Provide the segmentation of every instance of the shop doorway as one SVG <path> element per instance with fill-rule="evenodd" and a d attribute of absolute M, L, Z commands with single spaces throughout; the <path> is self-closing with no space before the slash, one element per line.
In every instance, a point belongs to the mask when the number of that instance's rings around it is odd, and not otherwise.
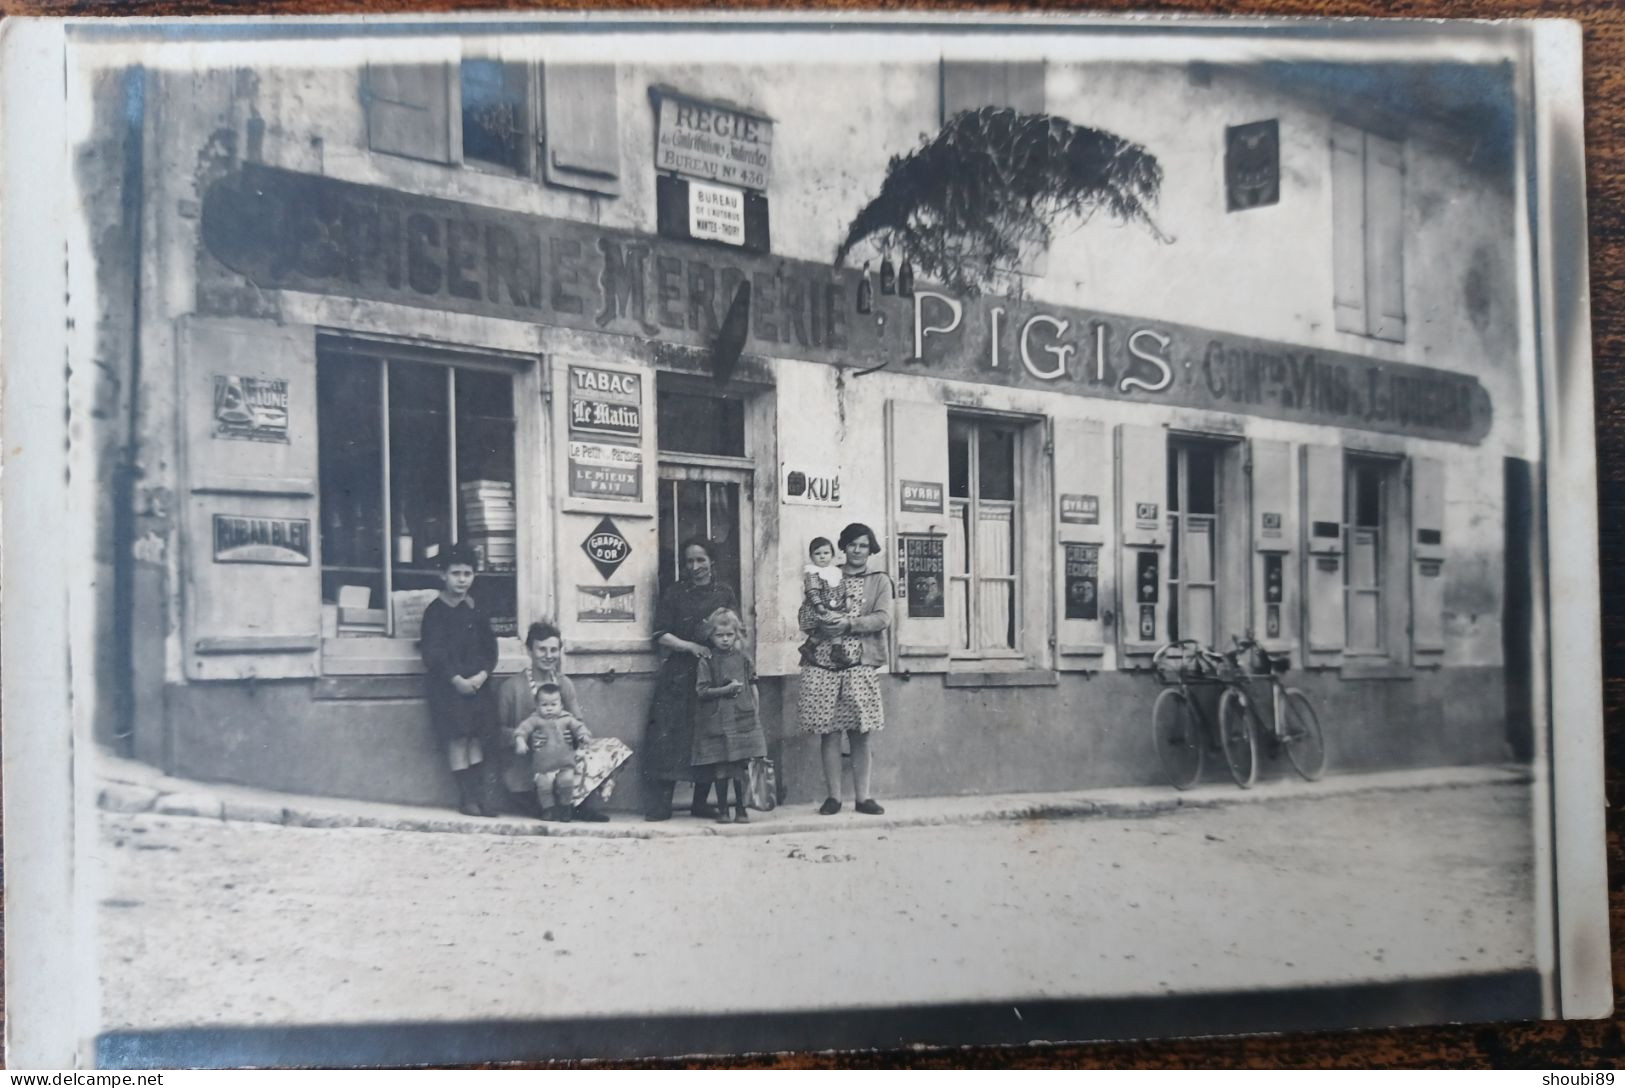
<path fill-rule="evenodd" d="M 752 491 L 754 463 L 745 455 L 744 403 L 741 398 L 719 396 L 663 375 L 657 388 L 658 506 L 660 552 L 659 581 L 661 592 L 678 580 L 681 572 L 681 543 L 697 535 L 713 541 L 716 552 L 716 580 L 731 587 L 740 600 L 750 642 L 754 645 L 753 512 Z"/>
<path fill-rule="evenodd" d="M 1232 547 L 1227 538 L 1232 527 L 1228 514 L 1242 504 L 1227 500 L 1238 444 L 1192 438 L 1170 439 L 1167 461 L 1167 500 L 1170 547 L 1166 581 L 1169 639 L 1194 639 L 1207 646 L 1228 646 L 1234 620 L 1232 600 L 1238 598 L 1245 575 L 1239 571 L 1233 573 Z"/>

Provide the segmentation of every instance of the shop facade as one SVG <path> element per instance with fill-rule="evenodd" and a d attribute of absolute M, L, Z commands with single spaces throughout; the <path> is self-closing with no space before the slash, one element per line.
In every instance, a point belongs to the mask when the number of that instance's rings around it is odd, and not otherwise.
<path fill-rule="evenodd" d="M 1531 463 L 1514 171 L 1447 123 L 1290 80 L 1186 65 L 569 65 L 512 57 L 472 38 L 429 60 L 348 68 L 109 73 L 95 111 L 106 182 L 132 291 L 111 293 L 105 353 L 128 375 L 106 430 L 110 479 L 109 614 L 128 616 L 100 732 L 172 774 L 318 793 L 436 804 L 453 793 L 426 721 L 414 624 L 435 587 L 438 549 L 461 540 L 481 556 L 474 595 L 500 625 L 503 671 L 520 668 L 527 623 L 555 619 L 592 726 L 638 748 L 657 664 L 650 624 L 684 537 L 708 535 L 745 606 L 766 721 L 791 801 L 821 796 L 816 745 L 795 732 L 800 574 L 809 541 L 857 520 L 874 526 L 897 591 L 876 791 L 881 797 L 1067 789 L 1158 781 L 1148 730 L 1151 652 L 1174 636 L 1220 645 L 1247 631 L 1284 656 L 1321 709 L 1333 772 L 1494 761 L 1510 757 L 1507 616 L 1515 615 Z M 985 105 L 1041 109 L 1144 143 L 1167 175 L 1157 217 L 1165 238 L 1099 221 L 1057 238 L 1011 274 L 1017 294 L 966 294 L 894 279 L 903 255 L 860 252 L 842 268 L 828 262 L 847 225 L 900 155 L 957 109 Z M 634 773 L 615 804 L 637 805 Z"/>

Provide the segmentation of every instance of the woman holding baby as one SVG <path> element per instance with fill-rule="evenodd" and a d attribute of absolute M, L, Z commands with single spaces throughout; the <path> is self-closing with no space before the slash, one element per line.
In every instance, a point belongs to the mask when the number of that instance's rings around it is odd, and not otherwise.
<path fill-rule="evenodd" d="M 870 560 L 882 551 L 877 536 L 863 523 L 851 523 L 841 533 L 837 544 L 844 556 L 839 581 L 833 583 L 810 566 L 804 584 L 804 600 L 798 614 L 799 627 L 809 637 L 802 653 L 798 715 L 802 731 L 819 736 L 827 796 L 819 811 L 828 816 L 841 811 L 841 738 L 845 734 L 851 747 L 856 812 L 878 816 L 884 811 L 871 794 L 872 755 L 869 735 L 884 728 L 884 715 L 877 670 L 887 662 L 886 632 L 890 625 L 892 581 L 884 572 L 868 570 Z M 817 545 L 828 542 L 814 541 L 814 567 L 818 567 Z"/>

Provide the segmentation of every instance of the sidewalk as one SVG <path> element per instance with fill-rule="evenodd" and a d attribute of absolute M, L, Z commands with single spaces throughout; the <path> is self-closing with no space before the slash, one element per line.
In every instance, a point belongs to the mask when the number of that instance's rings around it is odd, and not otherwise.
<path fill-rule="evenodd" d="M 612 813 L 611 823 L 551 823 L 515 816 L 488 818 L 467 817 L 451 810 L 282 793 L 234 785 L 202 783 L 168 777 L 146 764 L 98 753 L 98 807 L 111 812 L 140 813 L 309 828 L 367 828 L 463 834 L 644 839 L 782 834 L 857 828 L 871 829 L 1102 816 L 1122 817 L 1149 816 L 1166 810 L 1338 797 L 1373 792 L 1455 788 L 1531 781 L 1530 769 L 1522 765 L 1482 765 L 1332 776 L 1315 783 L 1285 778 L 1242 790 L 1229 783 L 1216 783 L 1181 792 L 1166 786 L 1106 788 L 1071 792 L 886 799 L 886 814 L 876 817 L 854 813 L 850 802 L 835 817 L 818 816 L 813 803 L 793 803 L 768 813 L 753 812 L 751 823 L 724 825 L 679 815 L 666 822 L 649 823 L 632 813 Z"/>

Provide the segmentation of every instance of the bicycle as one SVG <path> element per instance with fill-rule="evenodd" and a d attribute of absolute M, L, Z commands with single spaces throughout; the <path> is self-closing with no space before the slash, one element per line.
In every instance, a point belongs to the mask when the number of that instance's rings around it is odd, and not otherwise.
<path fill-rule="evenodd" d="M 1218 686 L 1225 663 L 1223 656 L 1205 647 L 1195 640 L 1186 639 L 1171 642 L 1159 648 L 1153 656 L 1152 667 L 1164 689 L 1157 697 L 1152 707 L 1152 738 L 1159 762 L 1170 783 L 1178 790 L 1189 789 L 1200 779 L 1206 750 L 1217 733 L 1217 723 L 1209 719 L 1194 695 L 1195 688 Z"/>
<path fill-rule="evenodd" d="M 1318 718 L 1307 696 L 1298 689 L 1285 686 L 1279 675 L 1289 666 L 1285 658 L 1273 658 L 1251 639 L 1233 639 L 1235 649 L 1223 655 L 1189 639 L 1167 643 L 1153 654 L 1153 669 L 1165 687 L 1152 707 L 1152 738 L 1163 772 L 1178 790 L 1190 789 L 1201 777 L 1205 753 L 1215 746 L 1222 754 L 1232 779 L 1244 790 L 1256 782 L 1258 734 L 1264 733 L 1275 748 L 1284 747 L 1295 769 L 1307 780 L 1317 780 L 1324 771 L 1325 749 Z M 1270 681 L 1273 716 L 1267 726 L 1261 719 L 1247 688 L 1261 679 Z M 1221 688 L 1216 715 L 1210 716 L 1195 697 L 1196 688 Z M 1249 652 L 1259 664 L 1259 671 L 1250 670 L 1240 659 Z"/>
<path fill-rule="evenodd" d="M 1287 658 L 1272 656 L 1252 638 L 1233 638 L 1234 649 L 1221 657 L 1227 663 L 1220 676 L 1225 688 L 1218 705 L 1218 724 L 1222 745 L 1233 776 L 1242 788 L 1250 788 L 1256 777 L 1257 737 L 1262 733 L 1270 742 L 1272 755 L 1283 748 L 1296 771 L 1307 781 L 1316 781 L 1324 773 L 1326 757 L 1324 740 L 1318 717 L 1306 693 L 1286 685 L 1281 675 L 1290 667 Z M 1266 724 L 1248 687 L 1262 680 L 1269 683 L 1272 714 Z M 1251 657 L 1251 668 L 1242 658 Z"/>

